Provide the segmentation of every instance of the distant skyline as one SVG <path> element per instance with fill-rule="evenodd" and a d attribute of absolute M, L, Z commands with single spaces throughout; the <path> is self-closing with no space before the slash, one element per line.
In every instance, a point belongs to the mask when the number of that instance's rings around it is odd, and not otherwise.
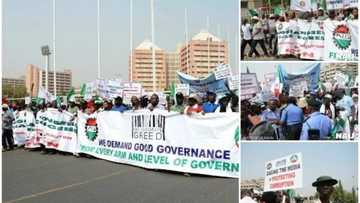
<path fill-rule="evenodd" d="M 234 70 L 238 72 L 237 63 L 238 57 L 236 40 L 238 36 L 238 0 L 221 1 L 215 0 L 209 0 L 205 2 L 201 0 L 187 0 L 177 1 L 155 0 L 155 44 L 166 51 L 175 51 L 178 45 L 185 42 L 184 12 L 187 7 L 189 39 L 199 32 L 207 27 L 207 16 L 209 20 L 209 32 L 229 42 L 230 64 Z M 48 44 L 52 48 L 52 0 L 3 0 L 3 77 L 17 78 L 25 74 L 26 64 L 33 64 L 44 69 L 45 61 L 40 54 L 40 46 Z M 96 28 L 97 0 L 56 0 L 56 70 L 71 69 L 73 73 L 73 85 L 78 86 L 85 82 L 93 81 L 97 76 L 97 33 Z M 128 77 L 128 59 L 130 52 L 130 34 L 129 25 L 130 13 L 129 8 L 130 0 L 101 0 L 101 62 L 103 78 L 121 77 L 125 81 Z M 133 49 L 146 39 L 151 39 L 150 30 L 150 0 L 133 0 Z M 51 71 L 53 58 L 51 56 Z"/>
<path fill-rule="evenodd" d="M 265 170 L 265 163 L 268 161 L 283 157 L 293 153 L 301 152 L 303 155 L 303 188 L 299 189 L 295 189 L 296 192 L 305 195 L 313 195 L 317 189 L 311 185 L 319 176 L 328 175 L 338 180 L 341 179 L 342 185 L 347 191 L 351 191 L 353 185 L 358 186 L 358 150 L 357 143 L 342 143 L 338 142 L 334 143 L 307 143 L 303 142 L 299 143 L 242 143 L 241 148 L 241 179 L 246 180 L 264 178 Z"/>

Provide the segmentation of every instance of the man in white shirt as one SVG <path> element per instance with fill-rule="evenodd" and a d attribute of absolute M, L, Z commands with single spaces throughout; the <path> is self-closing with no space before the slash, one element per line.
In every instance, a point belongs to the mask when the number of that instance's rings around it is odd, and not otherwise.
<path fill-rule="evenodd" d="M 253 16 L 252 19 L 254 23 L 252 35 L 252 40 L 253 38 L 251 45 L 252 45 L 252 49 L 250 53 L 250 56 L 252 56 L 254 52 L 256 56 L 259 57 L 260 55 L 256 49 L 257 44 L 259 43 L 264 53 L 268 58 L 269 56 L 269 55 L 265 46 L 265 40 L 264 42 L 265 37 L 263 29 L 263 25 L 257 16 Z"/>
<path fill-rule="evenodd" d="M 249 44 L 250 48 L 250 50 L 252 49 L 251 44 L 252 39 L 251 32 L 251 26 L 247 19 L 244 19 L 241 28 L 242 35 L 241 44 L 241 60 L 245 59 L 244 58 L 245 53 L 244 52 L 247 44 Z"/>

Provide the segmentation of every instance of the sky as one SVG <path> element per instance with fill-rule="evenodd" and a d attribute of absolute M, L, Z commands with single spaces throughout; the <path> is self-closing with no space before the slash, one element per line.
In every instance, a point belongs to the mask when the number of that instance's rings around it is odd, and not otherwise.
<path fill-rule="evenodd" d="M 265 173 L 265 162 L 286 156 L 292 153 L 302 152 L 303 158 L 303 188 L 294 190 L 298 193 L 304 195 L 312 195 L 317 190 L 310 185 L 321 175 L 328 175 L 336 179 L 341 179 L 344 188 L 349 192 L 354 184 L 357 186 L 358 180 L 358 151 L 356 143 L 342 143 L 338 142 L 334 143 L 313 143 L 271 143 L 267 143 L 243 143 L 241 146 L 241 154 L 242 158 L 241 163 L 242 180 L 247 180 L 252 179 L 263 178 Z"/>
<path fill-rule="evenodd" d="M 155 0 L 155 44 L 167 51 L 175 51 L 178 44 L 185 42 L 184 14 L 187 7 L 189 38 L 207 27 L 207 15 L 209 20 L 209 31 L 223 39 L 229 40 L 230 58 L 230 64 L 236 71 L 237 57 L 238 18 L 238 0 L 228 0 L 224 1 L 214 0 L 190 0 L 173 1 L 166 0 Z M 33 64 L 43 68 L 46 60 L 41 57 L 40 46 L 48 44 L 52 48 L 52 0 L 3 0 L 3 77 L 19 77 L 25 74 L 26 64 Z M 85 82 L 93 81 L 97 76 L 97 33 L 96 28 L 97 0 L 56 0 L 56 64 L 57 70 L 69 69 L 73 70 L 73 85 L 78 86 Z M 130 31 L 129 27 L 130 11 L 130 0 L 100 0 L 101 14 L 100 18 L 101 30 L 101 74 L 103 78 L 121 77 L 125 81 L 128 76 L 128 58 L 130 51 Z M 133 44 L 134 48 L 145 39 L 151 39 L 150 12 L 150 0 L 133 0 Z"/>

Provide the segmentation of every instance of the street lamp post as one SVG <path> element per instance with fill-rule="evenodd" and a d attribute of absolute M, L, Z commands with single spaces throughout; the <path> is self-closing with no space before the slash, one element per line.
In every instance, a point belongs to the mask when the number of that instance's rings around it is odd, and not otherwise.
<path fill-rule="evenodd" d="M 49 61 L 50 63 L 49 57 L 51 53 L 48 45 L 43 46 L 41 48 L 41 52 L 44 57 L 45 55 L 46 63 L 46 70 L 45 83 L 45 87 L 46 91 L 50 91 L 48 89 L 48 81 L 49 65 L 50 64 Z"/>

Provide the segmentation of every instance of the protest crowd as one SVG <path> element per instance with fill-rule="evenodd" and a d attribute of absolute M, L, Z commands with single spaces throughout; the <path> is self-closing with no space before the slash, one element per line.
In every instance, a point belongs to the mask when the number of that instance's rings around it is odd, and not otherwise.
<path fill-rule="evenodd" d="M 242 19 L 241 26 L 241 60 L 244 60 L 246 55 L 250 59 L 255 57 L 255 59 L 260 57 L 295 58 L 302 60 L 352 60 L 355 58 L 345 58 L 351 55 L 357 59 L 357 44 L 355 43 L 353 48 L 346 46 L 349 52 L 340 57 L 345 52 L 331 50 L 330 44 L 336 39 L 332 39 L 332 34 L 337 31 L 342 32 L 341 29 L 337 30 L 337 26 L 344 23 L 348 27 L 351 27 L 350 24 L 358 22 L 358 7 L 344 8 L 337 8 L 325 9 L 321 7 L 309 10 L 310 8 L 307 9 L 295 7 L 297 8 L 290 8 L 287 12 L 275 8 L 271 11 L 269 10 L 258 12 L 253 9 L 249 10 L 250 16 Z M 354 34 L 351 34 L 351 39 L 357 35 L 357 28 Z M 348 28 L 346 28 L 346 33 L 349 34 Z"/>
<path fill-rule="evenodd" d="M 353 140 L 358 138 L 358 90 L 357 85 L 345 85 L 351 83 L 344 83 L 340 84 L 336 82 L 332 84 L 329 82 L 322 83 L 317 76 L 309 80 L 309 75 L 318 75 L 320 68 L 316 65 L 312 69 L 312 73 L 308 72 L 302 75 L 287 75 L 286 86 L 271 90 L 265 85 L 259 92 L 247 98 L 242 98 L 241 103 L 241 131 L 242 139 L 247 140 Z M 302 80 L 307 77 L 306 81 L 299 82 L 299 78 Z M 288 74 L 284 71 L 283 74 Z M 274 82 L 273 87 L 276 86 Z"/>
<path fill-rule="evenodd" d="M 14 149 L 14 143 L 12 126 L 16 119 L 21 114 L 33 114 L 36 119 L 38 112 L 44 112 L 48 109 L 56 109 L 60 112 L 69 112 L 76 120 L 78 112 L 81 112 L 90 115 L 96 112 L 109 111 L 115 111 L 121 113 L 160 112 L 176 112 L 190 116 L 194 114 L 199 114 L 204 115 L 208 113 L 216 113 L 239 112 L 238 95 L 231 93 L 218 99 L 216 93 L 208 92 L 203 99 L 196 94 L 190 94 L 189 96 L 185 96 L 180 92 L 176 93 L 174 100 L 168 96 L 164 104 L 159 103 L 159 96 L 154 93 L 150 97 L 146 95 L 141 97 L 133 96 L 132 95 L 130 104 L 124 104 L 122 97 L 117 97 L 113 99 L 104 99 L 97 96 L 90 100 L 86 101 L 82 99 L 77 102 L 73 97 L 69 100 L 67 105 L 63 102 L 54 101 L 46 103 L 43 99 L 37 100 L 25 105 L 24 102 L 19 103 L 13 102 L 10 104 L 3 104 L 2 106 L 3 136 L 2 134 L 3 151 Z M 44 153 L 48 153 L 49 150 L 44 149 Z M 55 151 L 50 149 L 51 153 L 55 153 Z"/>
<path fill-rule="evenodd" d="M 274 97 L 262 103 L 252 103 L 248 100 L 241 101 L 241 122 L 243 139 L 256 140 L 262 139 L 269 140 L 319 140 L 352 139 L 357 136 L 358 100 L 358 94 L 357 89 L 353 89 L 350 94 L 346 95 L 344 89 L 336 89 L 335 91 L 323 93 L 319 92 L 305 92 L 303 97 L 299 97 L 289 96 L 285 94 L 280 94 L 279 97 Z"/>

